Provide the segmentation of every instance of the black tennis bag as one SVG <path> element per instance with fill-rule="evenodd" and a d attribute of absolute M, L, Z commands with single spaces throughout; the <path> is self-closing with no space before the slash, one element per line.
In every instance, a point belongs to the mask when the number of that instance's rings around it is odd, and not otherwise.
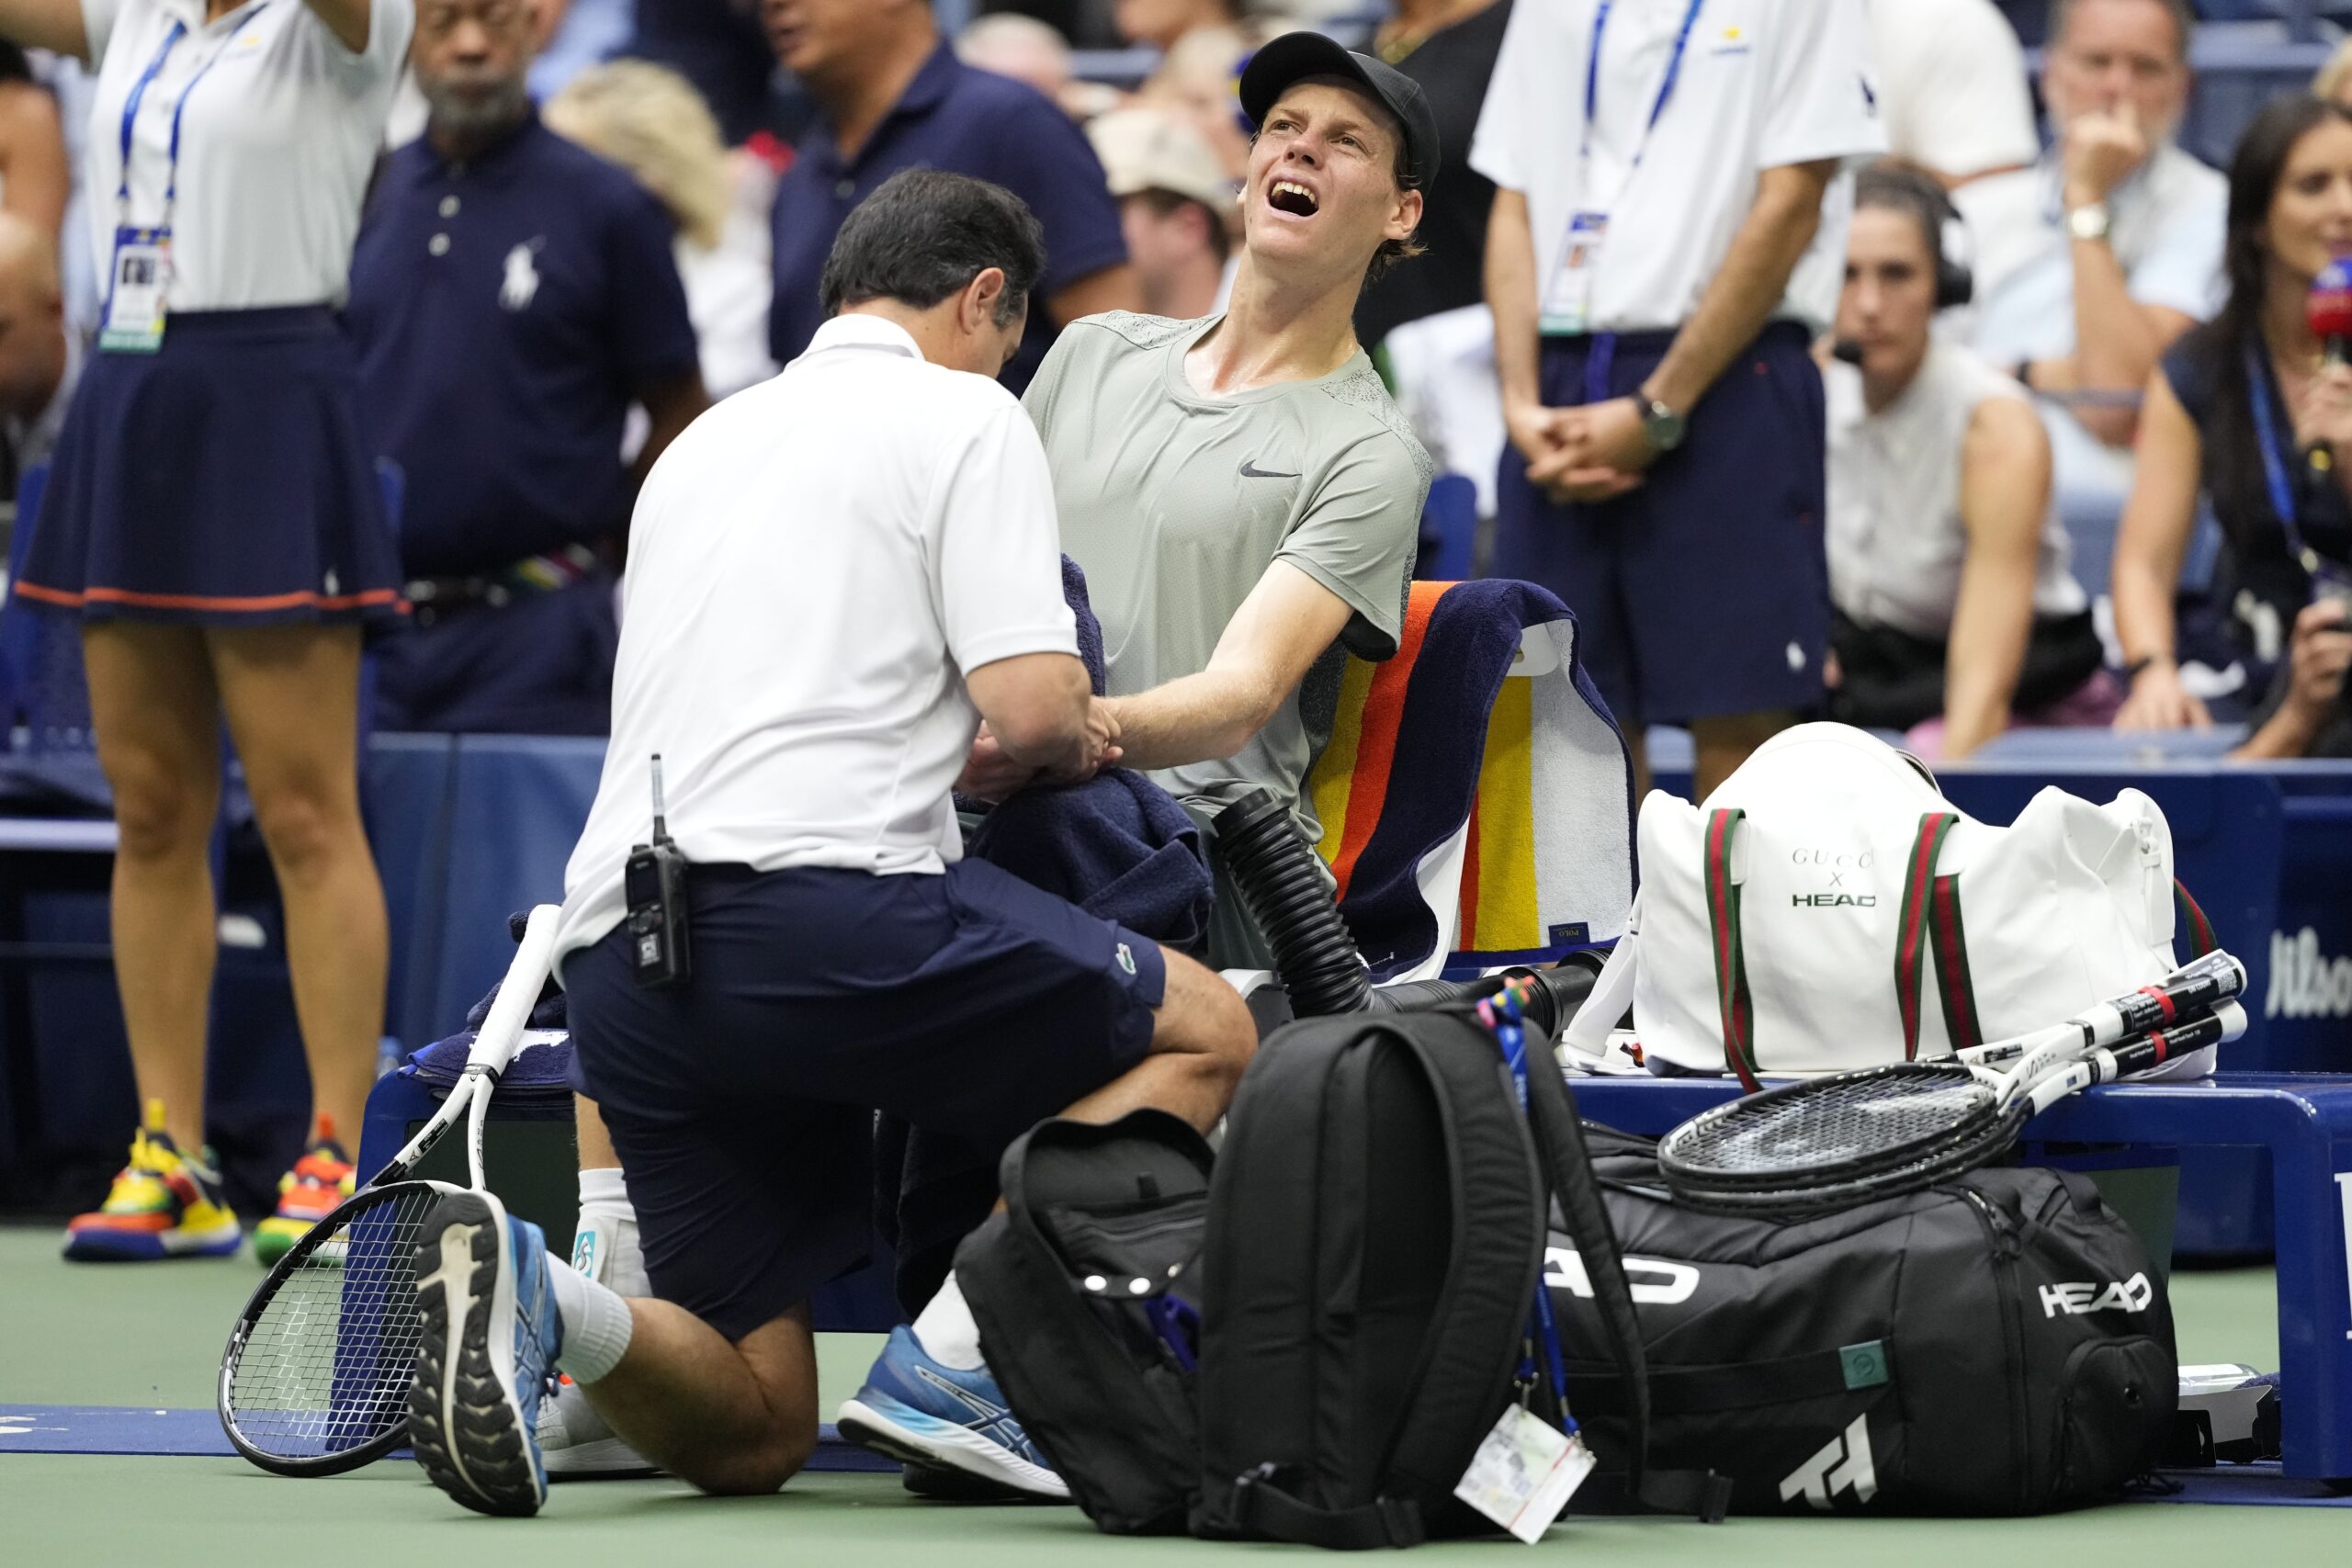
<path fill-rule="evenodd" d="M 1589 1128 L 1637 1312 L 1650 1376 L 1650 1449 L 1657 1463 L 1711 1468 L 1733 1478 L 1740 1511 L 2025 1515 L 2109 1499 L 2155 1461 L 2171 1427 L 2177 1397 L 2177 1351 L 2167 1295 L 2137 1236 L 2080 1174 L 2030 1168 L 1981 1169 L 1922 1192 L 1790 1223 L 1707 1213 L 1675 1204 L 1664 1193 L 1648 1142 Z M 1559 1234 L 1551 1243 L 1546 1273 L 1564 1342 L 1589 1348 L 1604 1321 L 1575 1241 Z M 1569 1403 L 1603 1446 L 1625 1425 L 1615 1368 L 1596 1361 L 1572 1369 Z"/>
<path fill-rule="evenodd" d="M 1201 1289 L 1199 1495 L 1190 1523 L 1204 1538 L 1275 1540 L 1345 1549 L 1398 1545 L 1495 1529 L 1453 1495 L 1481 1443 L 1522 1391 L 1544 1414 L 1548 1387 L 1516 1388 L 1554 1194 L 1596 1287 L 1595 1312 L 1582 1326 L 1584 1353 L 1607 1352 L 1618 1410 L 1631 1413 L 1602 1462 L 1617 1466 L 1616 1487 L 1655 1506 L 1720 1517 L 1723 1488 L 1715 1477 L 1645 1474 L 1642 1463 L 1644 1382 L 1633 1306 L 1568 1092 L 1556 1071 L 1532 1073 L 1525 1114 L 1494 1036 L 1460 1013 L 1361 1014 L 1296 1022 L 1270 1037 L 1240 1084 L 1211 1186 Z M 1595 1478 L 1577 1499 L 1586 1506 L 1612 1486 Z"/>

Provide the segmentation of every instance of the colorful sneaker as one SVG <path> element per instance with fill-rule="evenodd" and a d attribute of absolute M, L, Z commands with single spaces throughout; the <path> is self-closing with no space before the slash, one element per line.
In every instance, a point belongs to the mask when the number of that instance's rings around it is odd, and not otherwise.
<path fill-rule="evenodd" d="M 539 1226 L 511 1217 L 492 1193 L 466 1190 L 445 1197 L 428 1215 L 415 1253 L 416 1285 L 424 1333 L 408 1404 L 412 1447 L 431 1481 L 460 1504 L 488 1515 L 529 1516 L 546 1500 L 546 1473 L 536 1435 L 539 1409 L 561 1341 L 561 1328 L 548 1282 L 548 1256 Z"/>
<path fill-rule="evenodd" d="M 279 1199 L 274 1213 L 255 1226 L 254 1240 L 255 1258 L 265 1268 L 272 1266 L 302 1236 L 356 1190 L 356 1169 L 334 1137 L 334 1119 L 321 1115 L 315 1137 L 279 1183 Z"/>
<path fill-rule="evenodd" d="M 163 1102 L 149 1101 L 143 1127 L 135 1134 L 129 1162 L 117 1177 L 100 1210 L 74 1216 L 67 1227 L 62 1256 L 69 1259 L 104 1261 L 145 1260 L 175 1257 L 216 1257 L 234 1254 L 243 1240 L 238 1222 L 222 1194 L 219 1174 L 206 1163 L 181 1153 L 163 1126 Z"/>
<path fill-rule="evenodd" d="M 941 1365 L 925 1352 L 909 1327 L 895 1328 L 863 1387 L 839 1409 L 835 1426 L 842 1438 L 914 1466 L 950 1470 L 995 1484 L 1027 1498 L 1067 1502 L 1069 1489 L 1029 1439 L 988 1370 L 959 1371 Z"/>

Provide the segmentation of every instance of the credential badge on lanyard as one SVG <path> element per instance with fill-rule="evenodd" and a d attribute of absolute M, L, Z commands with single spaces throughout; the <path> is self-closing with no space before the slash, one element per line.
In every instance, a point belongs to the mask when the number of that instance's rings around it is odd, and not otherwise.
<path fill-rule="evenodd" d="M 160 349 L 164 332 L 167 296 L 172 280 L 172 231 L 183 122 L 187 101 L 204 77 L 260 9 L 256 6 L 239 19 L 217 51 L 196 70 L 173 109 L 168 140 L 166 182 L 160 222 L 149 227 L 131 224 L 130 180 L 135 124 L 145 96 L 187 30 L 184 22 L 174 20 L 158 51 L 133 85 L 126 100 L 120 126 L 121 167 L 117 196 L 118 216 L 99 340 L 103 352 L 154 353 Z"/>
<path fill-rule="evenodd" d="M 1582 333 L 1589 329 L 1594 280 L 1610 228 L 1610 201 L 1594 190 L 1592 177 L 1592 135 L 1598 110 L 1600 65 L 1606 27 L 1616 0 L 1600 0 L 1595 13 L 1586 71 L 1578 152 L 1577 210 L 1572 213 L 1553 281 L 1543 300 L 1540 328 L 1546 333 Z M 1672 47 L 1656 99 L 1616 194 L 1629 186 L 1646 152 L 1649 141 L 1677 86 L 1680 66 L 1705 0 L 1690 0 Z"/>

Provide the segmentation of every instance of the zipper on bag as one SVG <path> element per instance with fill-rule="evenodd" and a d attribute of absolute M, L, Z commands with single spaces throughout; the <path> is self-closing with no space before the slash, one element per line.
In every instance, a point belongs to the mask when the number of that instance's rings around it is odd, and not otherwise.
<path fill-rule="evenodd" d="M 1971 1188 L 1949 1188 L 1972 1207 L 1992 1243 L 1996 1281 L 2001 1299 L 2001 1320 L 2006 1366 L 2010 1373 L 2003 1387 L 2010 1416 L 2012 1451 L 2018 1479 L 2018 1512 L 2029 1512 L 2031 1508 L 2030 1438 L 2021 1394 L 2023 1371 L 2015 1260 L 2021 1247 L 2015 1232 L 1997 1208 Z"/>

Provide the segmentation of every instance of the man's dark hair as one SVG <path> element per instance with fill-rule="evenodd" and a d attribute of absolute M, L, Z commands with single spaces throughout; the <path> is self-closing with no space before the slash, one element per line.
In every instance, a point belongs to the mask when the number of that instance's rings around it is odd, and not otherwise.
<path fill-rule="evenodd" d="M 2192 0 L 2154 0 L 2170 14 L 2176 28 L 2177 59 L 2186 62 L 2196 24 L 2196 16 Z M 2053 46 L 2064 39 L 2067 24 L 2078 0 L 2051 0 L 2044 36 Z"/>
<path fill-rule="evenodd" d="M 1043 274 L 1046 244 L 1038 221 L 1018 197 L 998 186 L 963 175 L 931 169 L 909 169 L 890 177 L 853 210 L 837 235 L 820 279 L 820 303 L 828 319 L 847 306 L 887 299 L 926 310 L 967 288 L 979 273 L 992 266 L 1002 270 L 1007 283 L 995 310 L 996 325 L 1006 326 L 1021 312 Z"/>

